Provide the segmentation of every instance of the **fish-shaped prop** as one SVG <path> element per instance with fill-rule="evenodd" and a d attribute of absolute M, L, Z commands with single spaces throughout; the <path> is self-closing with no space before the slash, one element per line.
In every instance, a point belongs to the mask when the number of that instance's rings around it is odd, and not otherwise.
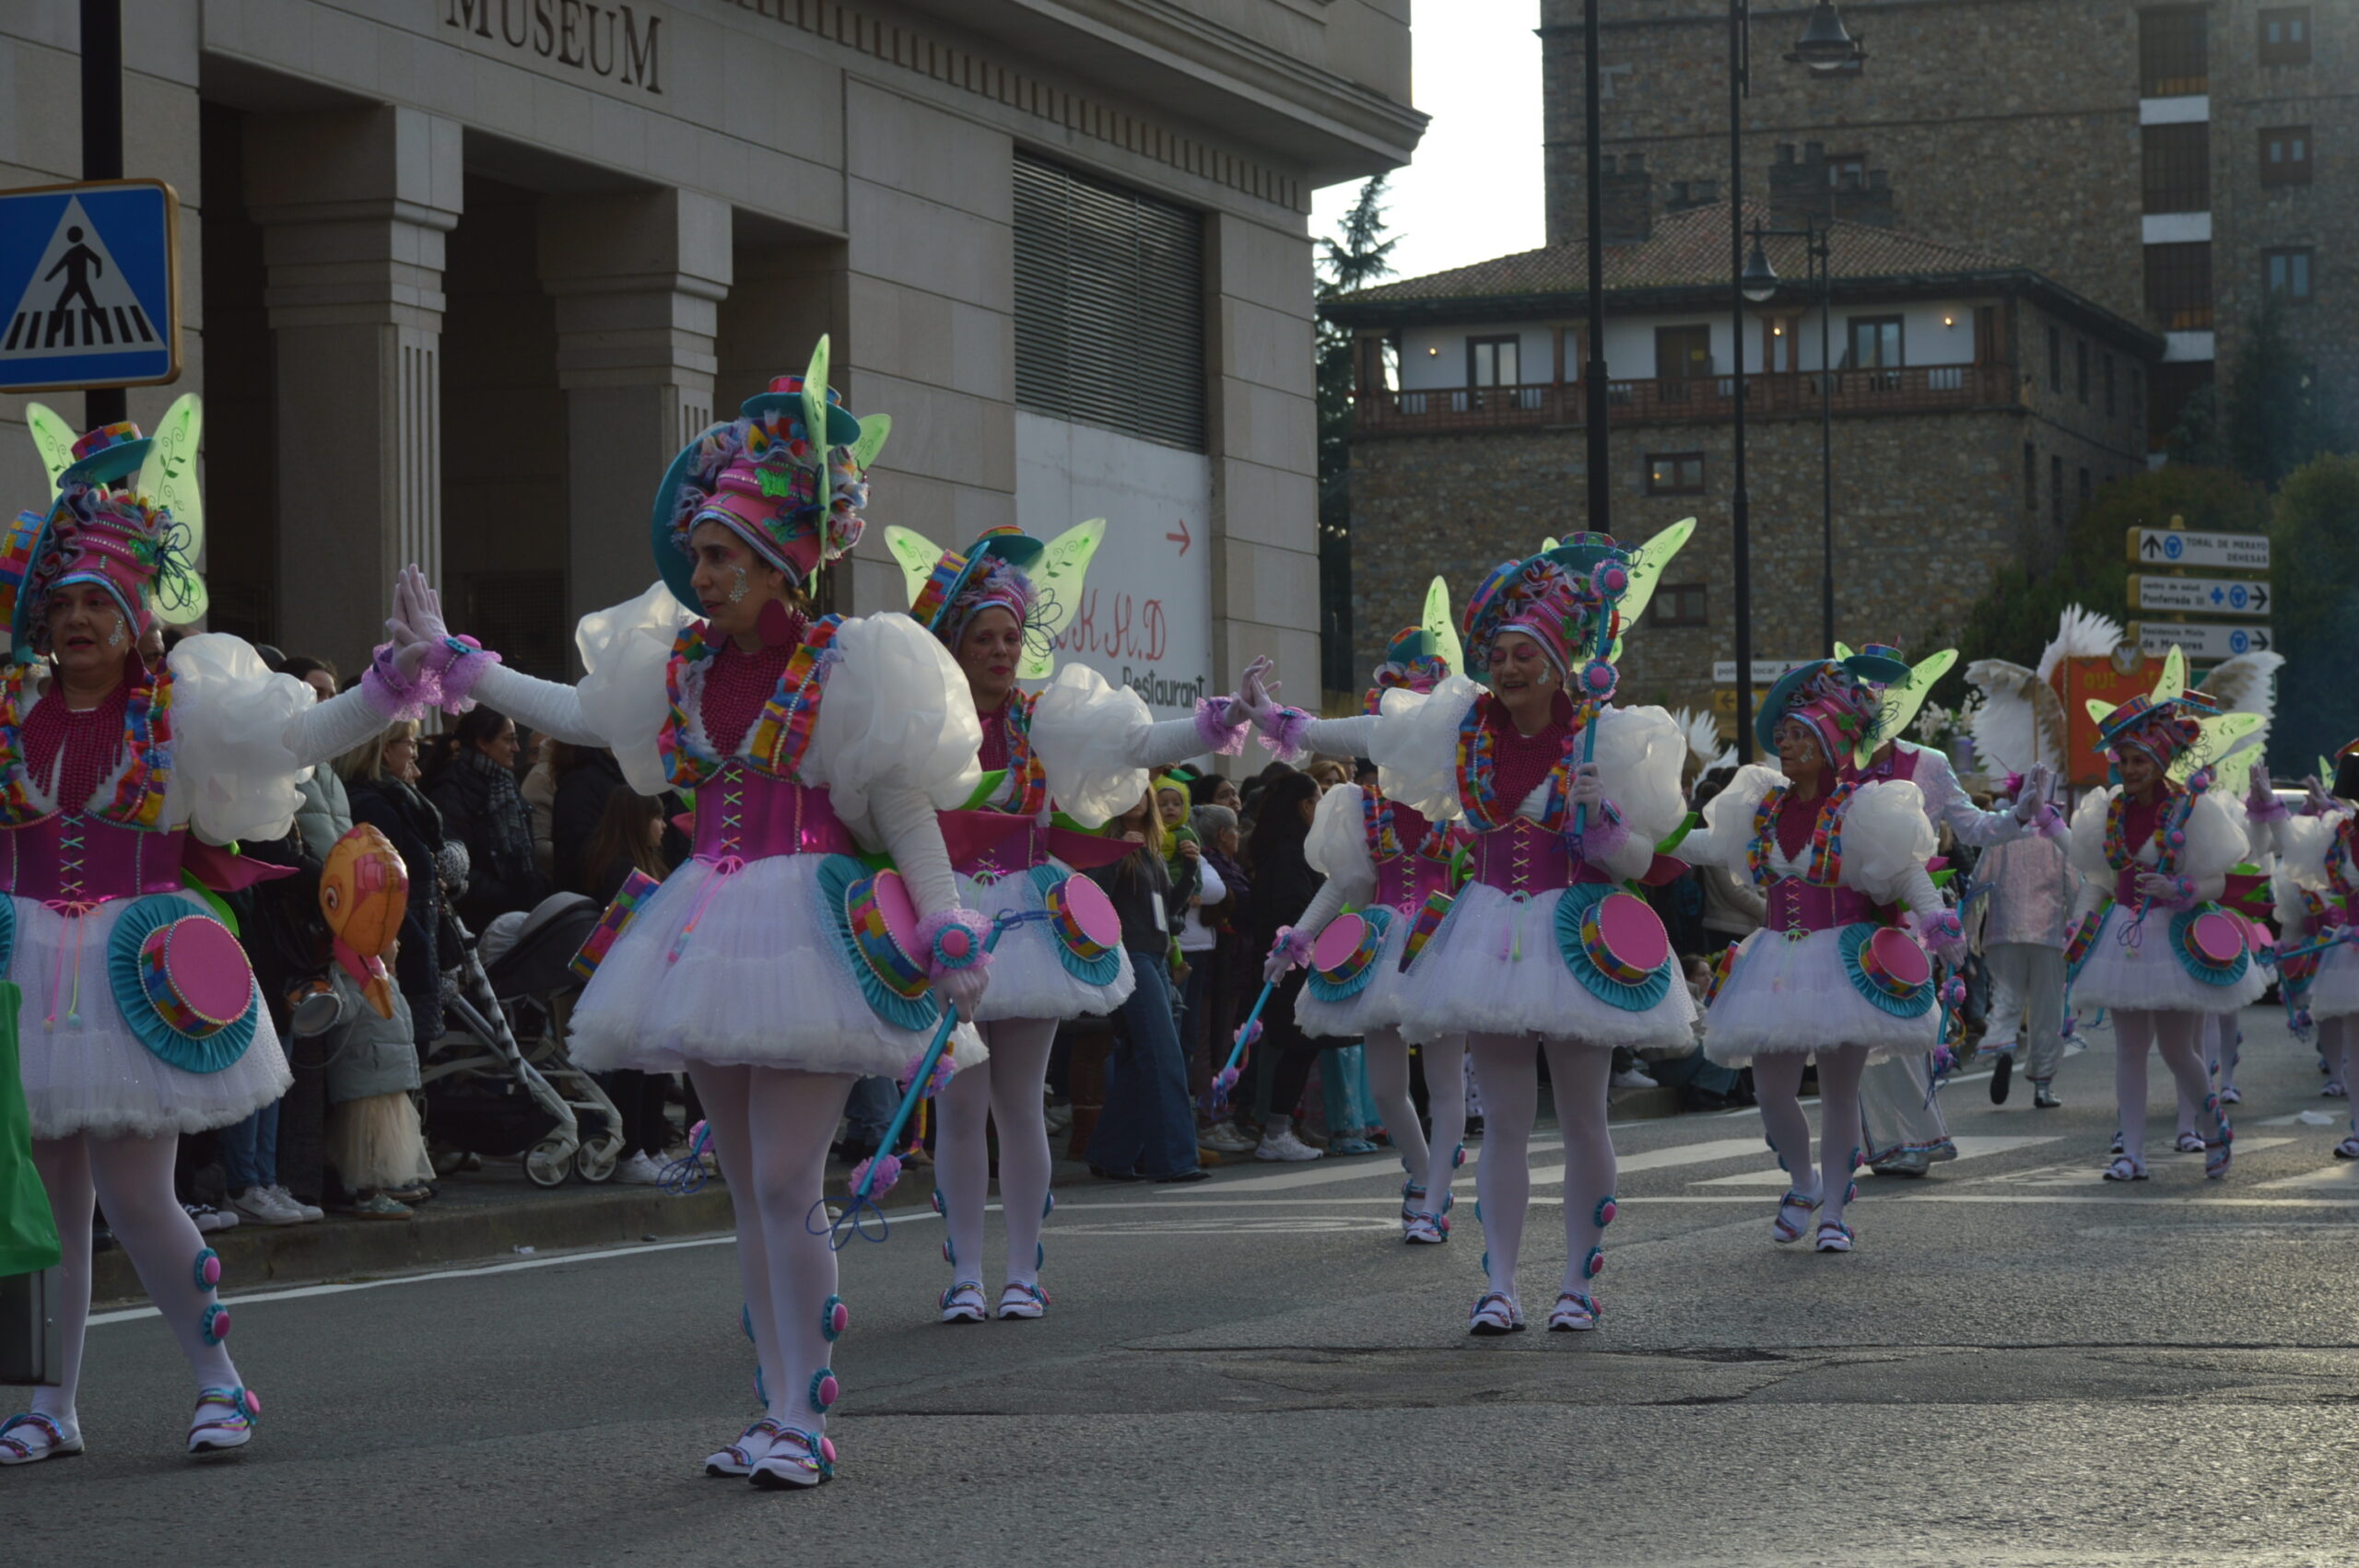
<path fill-rule="evenodd" d="M 334 961 L 351 977 L 381 1018 L 392 1018 L 394 985 L 383 957 L 394 948 L 405 913 L 408 881 L 405 866 L 392 842 L 378 827 L 364 824 L 351 828 L 333 846 L 323 868 L 319 894 L 322 912 L 332 934 Z"/>

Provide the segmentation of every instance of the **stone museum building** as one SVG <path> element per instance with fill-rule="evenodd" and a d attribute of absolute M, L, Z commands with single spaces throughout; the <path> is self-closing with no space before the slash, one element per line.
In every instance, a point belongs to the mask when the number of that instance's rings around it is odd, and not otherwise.
<path fill-rule="evenodd" d="M 1112 521 L 1070 638 L 1073 653 L 1168 708 L 1223 685 L 1251 651 L 1317 671 L 1310 193 L 1405 162 L 1425 124 L 1409 101 L 1409 0 L 1167 0 L 1152 6 L 979 0 L 124 0 L 125 172 L 168 180 L 179 194 L 184 370 L 178 386 L 135 390 L 132 417 L 151 419 L 182 390 L 205 395 L 212 625 L 355 667 L 378 637 L 393 571 L 413 558 L 440 577 L 452 620 L 535 672 L 564 672 L 572 618 L 647 585 L 649 506 L 665 462 L 703 426 L 805 358 L 825 332 L 848 404 L 895 417 L 858 563 L 827 590 L 846 612 L 906 604 L 880 526 L 900 522 L 947 546 L 1010 522 L 1050 535 L 1094 515 Z M 70 181 L 80 169 L 76 4 L 18 0 L 0 13 L 0 187 Z M 18 398 L 0 398 L 0 479 L 17 507 L 36 501 L 41 478 Z M 43 397 L 78 422 L 79 396 Z"/>

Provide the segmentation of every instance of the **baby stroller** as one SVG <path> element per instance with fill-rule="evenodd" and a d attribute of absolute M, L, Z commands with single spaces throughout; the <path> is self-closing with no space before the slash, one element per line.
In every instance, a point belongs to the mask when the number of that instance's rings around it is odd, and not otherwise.
<path fill-rule="evenodd" d="M 422 1071 L 430 1142 L 488 1157 L 520 1156 L 527 1180 L 551 1189 L 577 1172 L 585 1182 L 604 1183 L 616 1169 L 623 1127 L 617 1109 L 590 1074 L 571 1065 L 563 1046 L 563 1014 L 580 984 L 568 964 L 599 920 L 601 907 L 586 895 L 555 894 L 523 916 L 503 916 L 478 940 L 445 904 L 442 951 L 457 955 L 441 978 L 446 1032 L 431 1047 Z"/>

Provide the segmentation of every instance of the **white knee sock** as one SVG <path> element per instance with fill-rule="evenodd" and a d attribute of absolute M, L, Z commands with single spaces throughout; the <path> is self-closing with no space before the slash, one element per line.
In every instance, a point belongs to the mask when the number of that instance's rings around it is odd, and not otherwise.
<path fill-rule="evenodd" d="M 765 1235 L 757 1205 L 750 1199 L 733 1202 L 745 1325 L 750 1328 L 757 1357 L 757 1396 L 766 1413 L 774 1413 L 784 1378 Z M 692 1064 L 689 1071 L 710 1132 L 710 1146 L 733 1194 L 753 1194 L 756 1182 L 747 1101 L 752 1070 L 746 1067 Z"/>
<path fill-rule="evenodd" d="M 1528 1146 L 1537 1107 L 1537 1046 L 1529 1038 L 1508 1036 L 1475 1035 L 1468 1040 L 1485 1109 L 1485 1136 L 1477 1176 L 1478 1211 L 1485 1235 L 1485 1269 L 1492 1289 L 1517 1300 L 1516 1276 L 1524 1220 L 1530 1195 Z"/>
<path fill-rule="evenodd" d="M 1563 1207 L 1567 1258 L 1560 1291 L 1594 1295 L 1594 1281 L 1603 1264 L 1602 1243 L 1605 1229 L 1614 1217 L 1617 1165 L 1607 1125 L 1607 1100 L 1613 1052 L 1566 1039 L 1551 1039 L 1545 1043 L 1566 1164 Z"/>
<path fill-rule="evenodd" d="M 999 1183 L 1007 1243 L 1007 1283 L 1036 1285 L 1042 1258 L 1041 1234 L 1050 1199 L 1052 1158 L 1045 1119 L 1044 1082 L 1057 1027 L 1055 1020 L 1005 1020 L 989 1025 L 992 1115 L 999 1135 Z"/>
<path fill-rule="evenodd" d="M 1388 1027 L 1368 1031 L 1364 1041 L 1367 1075 L 1379 1115 L 1406 1170 L 1409 1181 L 1421 1188 L 1429 1187 L 1430 1167 L 1427 1145 L 1411 1093 L 1408 1046 L 1397 1028 Z"/>
<path fill-rule="evenodd" d="M 769 1388 L 769 1414 L 782 1423 L 818 1434 L 839 1391 L 829 1351 L 838 1331 L 837 1257 L 824 1234 L 814 1235 L 805 1221 L 822 1191 L 829 1140 L 852 1084 L 853 1077 L 765 1069 L 748 1069 L 747 1107 L 752 1134 L 753 1181 L 747 1189 L 733 1189 L 733 1200 L 743 1207 L 749 1190 L 758 1213 L 769 1278 L 769 1293 L 781 1367 L 779 1385 Z"/>
<path fill-rule="evenodd" d="M 177 1137 L 87 1140 L 91 1182 L 112 1231 L 133 1262 L 148 1295 L 174 1333 L 200 1387 L 240 1387 L 240 1376 L 223 1341 L 229 1331 L 227 1311 L 208 1276 L 218 1279 L 217 1266 L 205 1267 L 211 1250 L 177 1199 L 172 1183 Z"/>
<path fill-rule="evenodd" d="M 2145 1161 L 2148 1080 L 2147 1056 L 2155 1036 L 2154 1012 L 2139 1010 L 2115 1012 L 2117 1099 L 2123 1153 L 2142 1166 Z"/>
<path fill-rule="evenodd" d="M 1001 1066 L 994 1036 L 988 1037 L 993 1051 L 989 1060 L 960 1070 L 935 1097 L 937 1115 L 934 1176 L 945 1217 L 952 1282 L 979 1281 L 990 1176 L 987 1124 L 993 1096 L 993 1081 Z M 985 1031 L 996 1030 L 997 1024 L 985 1024 Z"/>
<path fill-rule="evenodd" d="M 2165 1065 L 2173 1073 L 2182 1103 L 2191 1102 L 2198 1109 L 2201 1118 L 2193 1129 L 2209 1141 L 2218 1138 L 2217 1108 L 2201 1047 L 2202 1022 L 2201 1016 L 2183 1013 L 2165 1013 L 2156 1018 L 2156 1047 Z"/>
<path fill-rule="evenodd" d="M 1867 1064 L 1865 1047 L 1842 1046 L 1821 1048 L 1816 1054 L 1821 1106 L 1820 1223 L 1842 1223 L 1857 1166 L 1864 1156 L 1860 1145 L 1847 1143 L 1841 1131 L 1860 1127 L 1860 1087 Z"/>
<path fill-rule="evenodd" d="M 35 1388 L 29 1408 L 57 1422 L 69 1436 L 78 1433 L 76 1404 L 91 1296 L 94 1195 L 86 1139 L 78 1133 L 67 1139 L 34 1142 L 33 1153 L 37 1171 L 46 1189 L 61 1241 L 59 1325 L 61 1379 L 56 1386 Z"/>
<path fill-rule="evenodd" d="M 1753 1065 L 1755 1092 L 1766 1137 L 1786 1174 L 1790 1189 L 1813 1198 L 1821 1191 L 1819 1176 L 1812 1157 L 1812 1138 L 1809 1121 L 1799 1102 L 1801 1080 L 1808 1059 L 1802 1052 L 1777 1052 L 1755 1057 Z"/>
<path fill-rule="evenodd" d="M 1427 1212 L 1438 1218 L 1448 1211 L 1457 1162 L 1461 1150 L 1467 1114 L 1464 1065 L 1466 1051 L 1463 1036 L 1452 1036 L 1419 1047 L 1425 1064 L 1431 1124 L 1426 1182 Z"/>

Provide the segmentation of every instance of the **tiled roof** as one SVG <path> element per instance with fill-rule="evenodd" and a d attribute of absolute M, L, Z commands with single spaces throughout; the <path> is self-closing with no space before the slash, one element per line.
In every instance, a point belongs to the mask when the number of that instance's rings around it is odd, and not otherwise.
<path fill-rule="evenodd" d="M 1332 302 L 1352 309 L 1384 305 L 1585 293 L 1587 286 L 1587 244 L 1575 240 L 1360 290 Z M 1657 217 L 1651 238 L 1642 242 L 1608 245 L 1604 252 L 1604 281 L 1608 291 L 1728 286 L 1730 275 L 1729 205 L 1722 203 Z M 1857 223 L 1837 221 L 1830 235 L 1830 263 L 1834 278 L 1881 278 L 2019 271 L 2020 264 L 2000 255 Z M 1762 242 L 1779 278 L 1798 283 L 1808 275 L 1804 239 L 1766 235 Z M 1745 202 L 1745 227 L 1774 225 L 1768 203 Z"/>

